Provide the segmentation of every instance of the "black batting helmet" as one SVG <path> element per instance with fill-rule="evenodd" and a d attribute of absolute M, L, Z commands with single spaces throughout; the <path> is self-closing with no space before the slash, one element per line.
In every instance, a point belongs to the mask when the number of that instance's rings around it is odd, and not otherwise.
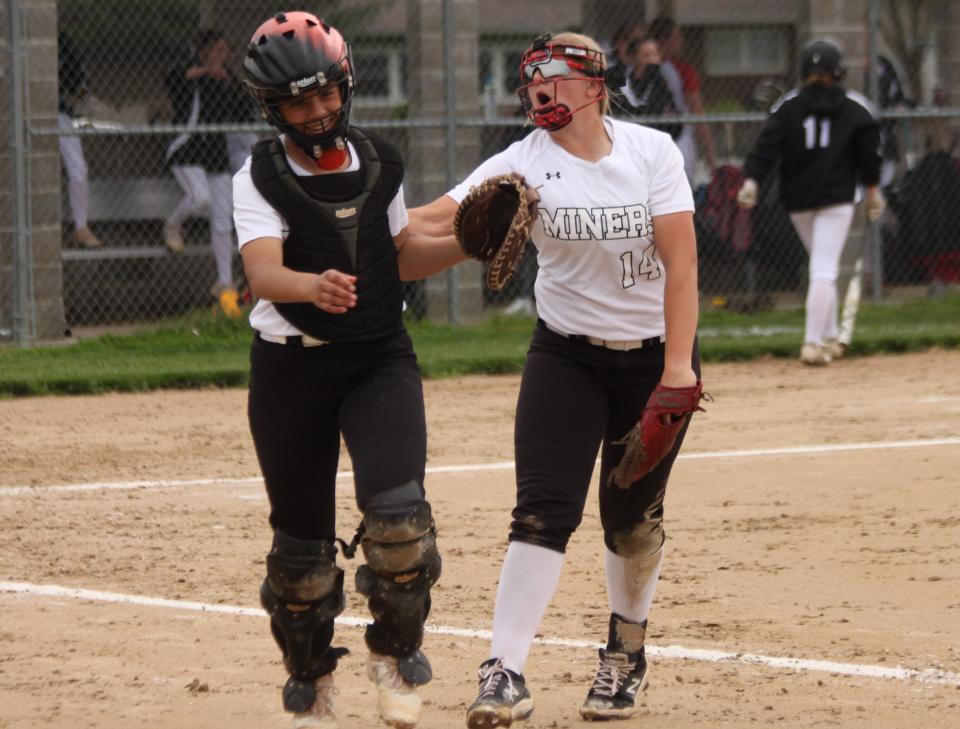
<path fill-rule="evenodd" d="M 838 81 L 843 79 L 846 71 L 842 63 L 842 58 L 839 48 L 831 42 L 823 40 L 817 40 L 809 44 L 802 52 L 800 62 L 800 79 L 806 79 L 812 75 L 821 73 L 829 75 Z"/>
<path fill-rule="evenodd" d="M 339 31 L 311 13 L 298 11 L 277 14 L 260 26 L 252 36 L 242 65 L 244 85 L 259 104 L 263 117 L 272 125 L 310 153 L 316 149 L 342 145 L 347 130 L 354 84 L 352 61 L 349 46 Z M 288 123 L 280 111 L 280 104 L 293 102 L 314 91 L 333 85 L 339 88 L 342 104 L 340 110 L 323 119 L 295 125 Z"/>

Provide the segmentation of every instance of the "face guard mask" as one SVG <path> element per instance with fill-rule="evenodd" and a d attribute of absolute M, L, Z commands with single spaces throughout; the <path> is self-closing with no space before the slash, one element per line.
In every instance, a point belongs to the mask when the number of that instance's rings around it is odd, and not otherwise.
<path fill-rule="evenodd" d="M 565 104 L 556 103 L 559 82 L 575 82 L 602 83 L 604 62 L 602 53 L 586 47 L 559 43 L 550 43 L 548 35 L 537 39 L 524 55 L 520 65 L 521 86 L 518 91 L 523 111 L 533 124 L 549 131 L 555 131 L 568 125 L 576 112 L 602 100 L 605 96 L 605 87 L 594 99 L 572 110 Z M 538 73 L 542 80 L 534 80 Z"/>
<path fill-rule="evenodd" d="M 342 165 L 347 153 L 344 137 L 349 109 L 343 106 L 342 93 L 338 84 L 329 84 L 322 87 L 315 87 L 305 92 L 281 98 L 272 106 L 276 116 L 284 120 L 283 131 L 323 169 L 335 169 Z M 341 96 L 341 107 L 337 110 L 296 123 L 288 122 L 283 116 L 281 109 L 294 107 L 307 103 L 312 97 L 331 92 Z"/>

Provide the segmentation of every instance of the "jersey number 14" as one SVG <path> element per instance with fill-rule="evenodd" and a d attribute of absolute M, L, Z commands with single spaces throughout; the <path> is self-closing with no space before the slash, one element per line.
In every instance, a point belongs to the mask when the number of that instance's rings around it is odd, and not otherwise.
<path fill-rule="evenodd" d="M 823 148 L 829 147 L 830 141 L 830 118 L 819 119 L 819 124 L 816 116 L 811 115 L 805 118 L 803 124 L 805 135 L 805 145 L 806 149 L 811 150 L 818 147 Z M 818 130 L 819 125 L 819 134 L 817 134 Z"/>
<path fill-rule="evenodd" d="M 624 252 L 620 257 L 622 268 L 622 287 L 626 289 L 635 285 L 637 277 L 647 280 L 654 280 L 660 277 L 662 272 L 655 258 L 654 246 L 651 244 L 642 250 L 639 264 L 636 269 L 636 276 L 634 270 L 633 251 Z"/>

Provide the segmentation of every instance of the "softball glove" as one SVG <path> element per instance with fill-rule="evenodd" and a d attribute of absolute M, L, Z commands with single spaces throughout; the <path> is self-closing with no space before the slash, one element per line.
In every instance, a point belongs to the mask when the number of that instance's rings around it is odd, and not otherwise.
<path fill-rule="evenodd" d="M 702 399 L 711 400 L 710 396 L 703 392 L 702 381 L 698 380 L 694 386 L 675 388 L 658 384 L 649 398 L 638 423 L 621 439 L 612 444 L 625 446 L 624 452 L 619 463 L 610 474 L 608 486 L 617 486 L 623 489 L 628 488 L 655 468 L 672 448 L 680 431 L 694 411 L 704 411 L 700 404 Z"/>
<path fill-rule="evenodd" d="M 502 290 L 517 268 L 537 215 L 538 193 L 517 173 L 491 177 L 474 186 L 460 204 L 455 215 L 454 228 L 456 239 L 467 256 L 489 263 L 486 275 L 487 286 L 494 291 Z"/>

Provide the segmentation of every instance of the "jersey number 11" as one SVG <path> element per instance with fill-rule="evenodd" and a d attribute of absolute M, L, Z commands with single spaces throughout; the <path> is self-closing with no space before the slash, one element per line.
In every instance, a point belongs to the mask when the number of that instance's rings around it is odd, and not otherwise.
<path fill-rule="evenodd" d="M 811 150 L 817 147 L 824 148 L 828 147 L 830 143 L 830 118 L 824 118 L 819 120 L 819 139 L 817 139 L 817 117 L 812 115 L 805 118 L 803 125 L 805 133 L 805 145 L 806 149 Z"/>

